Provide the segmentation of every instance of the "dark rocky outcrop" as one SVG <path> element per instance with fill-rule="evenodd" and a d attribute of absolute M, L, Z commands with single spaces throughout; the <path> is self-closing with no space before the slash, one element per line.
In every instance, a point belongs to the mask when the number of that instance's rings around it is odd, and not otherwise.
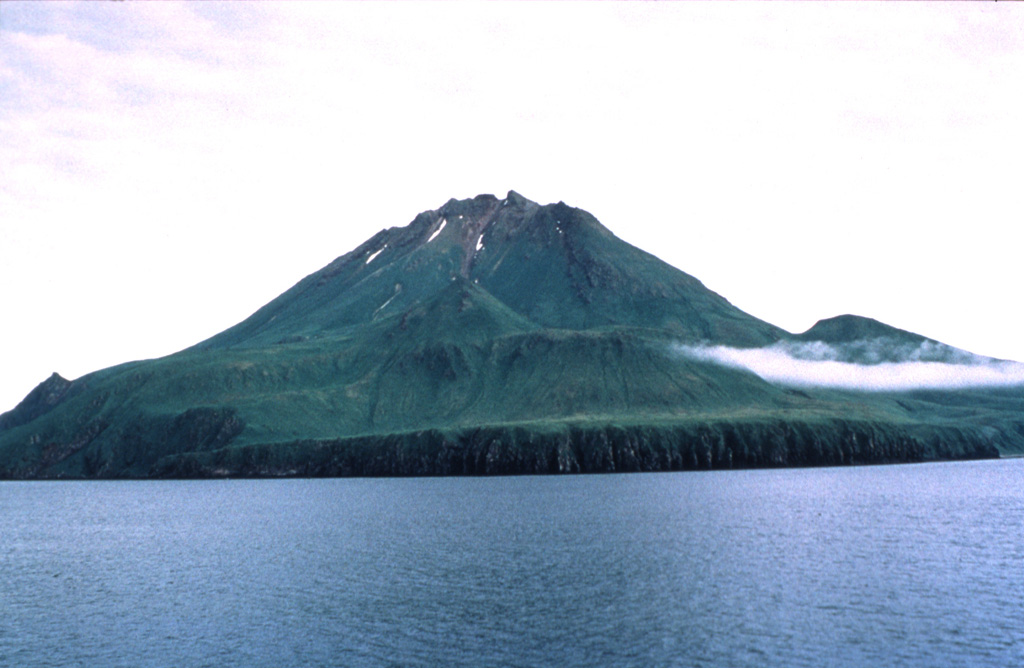
<path fill-rule="evenodd" d="M 297 477 L 495 475 L 635 472 L 879 464 L 939 460 L 998 458 L 999 454 L 988 437 L 974 430 L 930 430 L 879 427 L 873 424 L 836 420 L 823 424 L 750 422 L 653 426 L 621 426 L 597 428 L 569 425 L 556 429 L 528 426 L 479 428 L 450 432 L 432 430 L 356 438 L 248 446 L 164 457 L 151 470 L 153 477 Z"/>
<path fill-rule="evenodd" d="M 74 384 L 55 372 L 35 388 L 13 409 L 0 415 L 0 431 L 11 429 L 30 422 L 44 415 L 60 404 L 70 393 Z"/>

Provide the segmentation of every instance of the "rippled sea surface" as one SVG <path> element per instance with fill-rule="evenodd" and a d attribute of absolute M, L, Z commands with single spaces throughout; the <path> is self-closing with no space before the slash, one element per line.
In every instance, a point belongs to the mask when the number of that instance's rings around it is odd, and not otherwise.
<path fill-rule="evenodd" d="M 1024 460 L 854 468 L 556 477 L 426 479 L 0 483 L 0 666 L 802 666 L 1024 666 Z"/>

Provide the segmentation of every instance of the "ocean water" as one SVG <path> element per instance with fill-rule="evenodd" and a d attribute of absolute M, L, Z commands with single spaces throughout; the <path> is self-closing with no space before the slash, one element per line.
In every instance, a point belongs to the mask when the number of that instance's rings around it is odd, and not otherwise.
<path fill-rule="evenodd" d="M 1024 666 L 1024 459 L 880 467 L 556 477 L 0 483 L 0 666 L 275 666 L 922 666 Z"/>

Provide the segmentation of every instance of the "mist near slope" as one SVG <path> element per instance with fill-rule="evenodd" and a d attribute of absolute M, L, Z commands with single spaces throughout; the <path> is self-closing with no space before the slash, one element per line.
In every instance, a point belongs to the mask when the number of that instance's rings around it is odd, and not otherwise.
<path fill-rule="evenodd" d="M 766 347 L 745 349 L 718 346 L 677 344 L 672 348 L 676 353 L 691 359 L 750 371 L 769 382 L 788 386 L 848 389 L 867 391 L 905 391 L 923 389 L 956 389 L 1024 385 L 1024 364 L 984 357 L 930 340 L 910 343 L 881 338 L 836 344 L 819 341 L 803 342 L 782 341 Z"/>

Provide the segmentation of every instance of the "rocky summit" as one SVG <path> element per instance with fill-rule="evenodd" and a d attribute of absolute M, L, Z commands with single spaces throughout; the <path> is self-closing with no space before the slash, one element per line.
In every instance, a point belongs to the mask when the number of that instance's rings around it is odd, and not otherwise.
<path fill-rule="evenodd" d="M 0 478 L 86 478 L 448 475 L 599 472 L 854 464 L 993 457 L 1024 452 L 1024 389 L 1012 382 L 889 389 L 836 386 L 775 378 L 741 361 L 763 351 L 800 363 L 844 364 L 826 369 L 886 370 L 901 363 L 989 369 L 994 362 L 857 315 L 827 319 L 803 334 L 792 334 L 743 312 L 687 274 L 618 239 L 589 213 L 562 203 L 541 206 L 511 191 L 503 200 L 486 194 L 421 213 L 404 227 L 386 229 L 303 280 L 239 324 L 191 348 L 161 359 L 125 363 L 69 381 L 54 373 L 0 420 Z"/>

